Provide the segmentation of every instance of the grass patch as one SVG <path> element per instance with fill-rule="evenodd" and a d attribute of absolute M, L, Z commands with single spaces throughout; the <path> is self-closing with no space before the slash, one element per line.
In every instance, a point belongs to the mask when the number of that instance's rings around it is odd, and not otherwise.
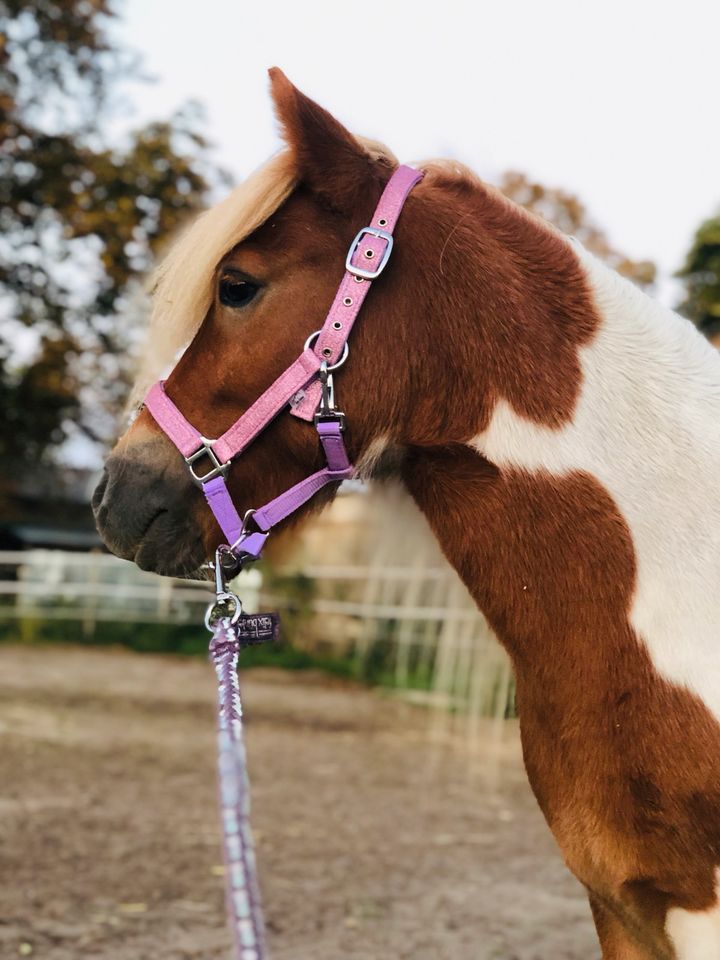
<path fill-rule="evenodd" d="M 99 624 L 92 633 L 85 634 L 79 622 L 64 620 L 20 619 L 0 623 L 0 641 L 22 644 L 37 644 L 70 643 L 98 647 L 122 646 L 140 653 L 168 653 L 184 656 L 208 656 L 209 634 L 201 624 L 184 624 L 126 623 L 106 622 Z M 248 648 L 242 652 L 242 669 L 257 667 L 275 667 L 288 670 L 320 670 L 338 677 L 359 678 L 351 661 L 326 655 L 314 655 L 282 640 Z"/>

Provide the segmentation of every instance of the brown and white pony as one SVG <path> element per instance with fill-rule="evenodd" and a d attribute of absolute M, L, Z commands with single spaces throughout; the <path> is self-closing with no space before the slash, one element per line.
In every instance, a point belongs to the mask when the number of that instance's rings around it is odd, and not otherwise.
<path fill-rule="evenodd" d="M 400 216 L 392 262 L 369 296 L 352 336 L 351 357 L 336 380 L 348 421 L 347 445 L 363 476 L 394 470 L 427 517 L 443 549 L 509 651 L 515 667 L 525 762 L 533 790 L 570 868 L 587 888 L 605 960 L 718 960 L 720 956 L 720 509 L 713 494 L 720 471 L 720 357 L 687 323 L 456 164 L 429 163 Z M 297 356 L 307 336 L 321 326 L 336 289 L 350 240 L 368 220 L 396 162 L 386 149 L 356 138 L 276 71 L 271 71 L 273 96 L 288 146 L 192 228 L 168 258 L 158 278 L 150 364 L 162 365 L 192 339 L 167 383 L 167 392 L 206 436 L 218 436 Z M 94 498 L 98 525 L 111 551 L 161 573 L 188 573 L 211 555 L 221 535 L 177 452 L 145 410 L 116 445 Z M 283 414 L 232 467 L 228 485 L 241 512 L 272 497 L 322 465 L 315 433 L 307 424 Z"/>

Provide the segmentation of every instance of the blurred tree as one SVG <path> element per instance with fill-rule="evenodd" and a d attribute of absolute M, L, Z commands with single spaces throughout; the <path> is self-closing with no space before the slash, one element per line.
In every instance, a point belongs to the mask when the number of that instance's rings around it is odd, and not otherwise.
<path fill-rule="evenodd" d="M 699 330 L 716 343 L 720 334 L 720 214 L 702 223 L 695 235 L 694 240 L 683 267 L 677 274 L 684 280 L 686 291 L 685 298 L 678 307 L 680 311 L 697 325 Z"/>
<path fill-rule="evenodd" d="M 121 146 L 113 144 L 102 127 L 118 113 L 115 98 L 120 81 L 138 74 L 132 58 L 110 41 L 116 5 L 108 0 L 0 0 L 0 397 L 4 408 L 0 426 L 0 463 L 37 458 L 52 452 L 64 441 L 73 422 L 92 438 L 109 430 L 110 418 L 97 412 L 119 407 L 125 392 L 132 327 L 117 317 L 128 311 L 134 281 L 150 266 L 154 250 L 190 213 L 203 206 L 211 182 L 218 176 L 207 161 L 206 144 L 198 132 L 198 114 L 187 110 L 127 135 Z"/>
<path fill-rule="evenodd" d="M 503 175 L 498 186 L 505 195 L 531 212 L 552 223 L 565 233 L 578 239 L 586 248 L 619 272 L 642 287 L 651 287 L 656 275 L 656 266 L 650 261 L 633 261 L 613 248 L 602 230 L 592 223 L 584 206 L 576 196 L 557 188 L 549 188 L 532 181 L 522 173 L 511 171 Z"/>

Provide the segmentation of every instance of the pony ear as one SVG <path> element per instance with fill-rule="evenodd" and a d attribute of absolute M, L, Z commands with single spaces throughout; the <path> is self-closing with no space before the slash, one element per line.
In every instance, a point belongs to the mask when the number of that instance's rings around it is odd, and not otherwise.
<path fill-rule="evenodd" d="M 278 67 L 269 69 L 272 97 L 285 140 L 297 162 L 300 179 L 324 204 L 344 215 L 354 214 L 367 203 L 368 189 L 377 184 L 383 184 L 395 165 L 394 158 L 382 151 L 370 151 L 329 113 L 295 87 Z M 372 191 L 373 200 L 377 199 Z"/>

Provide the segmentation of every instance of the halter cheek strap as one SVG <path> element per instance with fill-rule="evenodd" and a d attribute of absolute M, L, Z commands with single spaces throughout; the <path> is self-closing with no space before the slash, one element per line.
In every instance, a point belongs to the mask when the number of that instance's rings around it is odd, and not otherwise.
<path fill-rule="evenodd" d="M 371 285 L 386 267 L 393 247 L 393 231 L 410 190 L 424 174 L 407 166 L 400 166 L 394 172 L 381 197 L 370 224 L 359 231 L 348 251 L 343 278 L 322 328 L 310 337 L 300 355 L 230 428 L 217 439 L 207 439 L 187 420 L 165 391 L 164 381 L 157 382 L 145 397 L 145 407 L 184 457 L 193 478 L 200 487 L 232 551 L 240 561 L 257 560 L 272 528 L 300 508 L 327 484 L 350 478 L 354 470 L 348 459 L 343 437 L 344 416 L 335 406 L 332 372 L 344 363 L 349 353 L 348 340 L 352 327 Z M 326 466 L 287 490 L 257 510 L 250 510 L 242 520 L 230 497 L 225 478 L 232 460 L 240 454 L 289 403 L 293 416 L 314 422 L 326 460 Z M 196 470 L 199 460 L 208 460 L 211 468 L 201 475 Z"/>

